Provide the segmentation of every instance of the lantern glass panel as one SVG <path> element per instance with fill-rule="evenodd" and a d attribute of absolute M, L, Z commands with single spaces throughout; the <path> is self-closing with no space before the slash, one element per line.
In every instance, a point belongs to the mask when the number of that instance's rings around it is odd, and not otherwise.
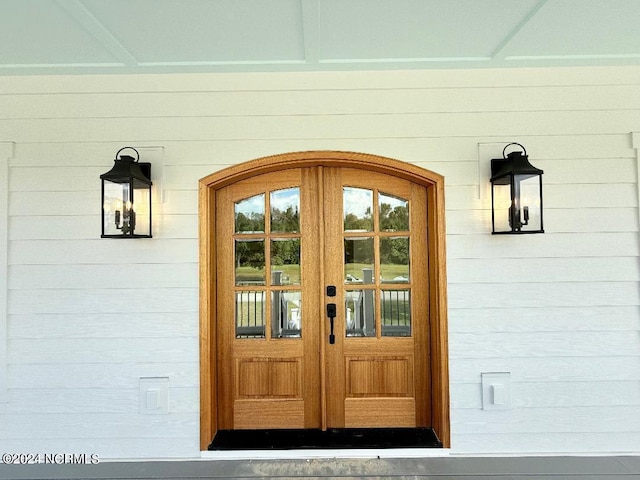
<path fill-rule="evenodd" d="M 493 204 L 494 226 L 494 232 L 507 232 L 511 231 L 510 222 L 511 191 L 511 187 L 510 183 L 494 183 L 492 187 L 493 191 Z"/>
<path fill-rule="evenodd" d="M 128 184 L 115 183 L 107 180 L 103 180 L 103 188 L 104 192 L 103 199 L 103 229 L 104 235 L 122 235 L 122 226 L 124 221 L 123 208 L 129 198 Z"/>
<path fill-rule="evenodd" d="M 541 197 L 540 199 L 541 181 L 541 176 L 537 175 L 515 175 L 515 182 L 518 187 L 515 191 L 520 194 L 515 200 L 516 210 L 520 215 L 521 231 L 525 232 L 542 230 Z"/>
<path fill-rule="evenodd" d="M 149 186 L 139 182 L 133 183 L 119 183 L 104 179 L 103 184 L 104 193 L 103 198 L 103 236 L 151 236 L 151 199 Z"/>
<path fill-rule="evenodd" d="M 525 175 L 514 175 L 512 185 L 510 176 L 498 179 L 492 184 L 494 233 L 526 233 L 541 232 L 543 228 L 542 221 L 541 176 L 529 174 Z"/>
<path fill-rule="evenodd" d="M 141 184 L 139 188 L 135 187 L 133 190 L 133 209 L 135 213 L 135 229 L 133 233 L 136 235 L 151 236 L 151 191 L 148 185 Z"/>

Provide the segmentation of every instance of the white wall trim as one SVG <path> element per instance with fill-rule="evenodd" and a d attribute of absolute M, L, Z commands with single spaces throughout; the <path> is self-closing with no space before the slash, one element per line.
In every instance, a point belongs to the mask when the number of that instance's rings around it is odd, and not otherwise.
<path fill-rule="evenodd" d="M 14 150 L 14 144 L 10 142 L 0 142 L 0 402 L 6 402 L 8 398 L 7 344 L 8 337 L 7 306 L 8 282 L 8 219 L 9 215 L 8 211 L 9 199 L 9 160 L 13 158 Z"/>
<path fill-rule="evenodd" d="M 640 132 L 631 132 L 632 141 L 632 145 L 636 152 L 636 180 L 638 207 L 638 214 L 639 226 L 640 224 Z M 639 241 L 640 239 L 640 233 L 639 235 Z"/>
<path fill-rule="evenodd" d="M 241 450 L 219 451 L 200 451 L 202 460 L 246 460 L 271 459 L 284 460 L 307 459 L 363 458 L 422 458 L 449 457 L 452 449 L 444 448 L 393 448 L 389 449 L 311 449 L 289 450 Z"/>

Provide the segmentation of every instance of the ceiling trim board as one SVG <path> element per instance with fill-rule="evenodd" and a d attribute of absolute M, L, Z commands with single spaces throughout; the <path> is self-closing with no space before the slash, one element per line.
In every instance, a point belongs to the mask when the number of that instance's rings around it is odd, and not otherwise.
<path fill-rule="evenodd" d="M 136 66 L 140 63 L 127 48 L 123 46 L 121 42 L 82 4 L 80 0 L 56 0 L 56 3 L 102 46 L 118 60 L 127 66 Z"/>
<path fill-rule="evenodd" d="M 233 61 L 223 60 L 221 61 L 196 61 L 174 62 L 141 62 L 137 65 L 140 67 L 165 67 L 182 66 L 186 67 L 227 66 L 247 66 L 254 65 L 258 66 L 263 65 L 304 65 L 308 63 L 303 60 L 251 60 Z"/>
<path fill-rule="evenodd" d="M 551 55 L 529 56 L 508 56 L 503 60 L 510 61 L 515 61 L 513 60 L 522 61 L 551 60 L 579 60 L 610 59 L 614 60 L 619 59 L 640 59 L 640 54 L 588 54 L 580 55 L 569 54 L 565 55 Z"/>
<path fill-rule="evenodd" d="M 64 63 L 52 64 L 46 63 L 48 64 L 0 64 L 0 70 L 6 69 L 9 70 L 13 69 L 17 70 L 22 69 L 53 69 L 76 68 L 122 68 L 127 66 L 122 63 Z"/>
<path fill-rule="evenodd" d="M 522 30 L 538 13 L 543 7 L 547 4 L 548 0 L 540 0 L 536 5 L 501 42 L 491 55 L 491 60 L 505 60 L 507 56 L 503 53 L 505 49 Z"/>
<path fill-rule="evenodd" d="M 382 58 L 360 59 L 323 59 L 319 60 L 319 63 L 324 64 L 352 64 L 350 63 L 367 64 L 386 63 L 390 64 L 399 63 L 417 63 L 462 62 L 488 62 L 493 59 L 490 57 L 429 57 L 425 58 Z"/>

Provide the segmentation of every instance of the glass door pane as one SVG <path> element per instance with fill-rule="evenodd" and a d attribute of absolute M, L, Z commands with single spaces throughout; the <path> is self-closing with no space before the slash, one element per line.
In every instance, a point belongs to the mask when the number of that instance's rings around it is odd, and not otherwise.
<path fill-rule="evenodd" d="M 300 187 L 293 187 L 263 193 L 235 202 L 234 260 L 236 293 L 236 338 L 296 338 L 302 335 L 301 275 Z M 284 286 L 294 288 L 285 290 Z"/>
<path fill-rule="evenodd" d="M 352 288 L 345 289 L 345 336 L 350 337 L 402 337 L 411 336 L 410 240 L 409 203 L 407 199 L 373 190 L 345 186 L 342 191 L 343 213 L 344 283 Z M 363 285 L 363 289 L 353 289 L 353 285 Z M 394 284 L 402 288 L 393 289 Z"/>
<path fill-rule="evenodd" d="M 397 290 L 382 290 L 381 295 L 380 309 L 381 311 L 381 329 L 382 336 L 396 336 L 400 337 L 411 336 L 411 293 L 409 289 L 401 289 Z"/>

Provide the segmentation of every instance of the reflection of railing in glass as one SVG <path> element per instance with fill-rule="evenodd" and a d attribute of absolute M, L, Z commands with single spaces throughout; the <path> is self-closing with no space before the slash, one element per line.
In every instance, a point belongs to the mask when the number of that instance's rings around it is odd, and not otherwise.
<path fill-rule="evenodd" d="M 298 291 L 289 291 L 275 290 L 271 292 L 271 334 L 272 338 L 288 338 L 301 336 L 301 318 L 300 314 L 301 310 L 301 293 Z M 282 285 L 282 271 L 274 271 L 272 274 L 272 285 Z"/>
<path fill-rule="evenodd" d="M 375 317 L 374 296 L 375 292 L 372 290 L 350 290 L 345 292 L 346 332 L 346 336 L 368 337 L 375 336 Z"/>
<path fill-rule="evenodd" d="M 346 337 L 368 337 L 375 336 L 375 290 L 371 289 L 345 290 L 345 321 Z M 381 332 L 382 336 L 411 336 L 411 314 L 410 289 L 392 290 L 380 290 Z M 351 285 L 358 283 L 367 285 L 373 284 L 373 269 L 363 268 L 361 280 L 348 273 L 345 278 L 345 283 Z M 404 283 L 408 282 L 408 277 L 398 277 L 383 283 Z"/>
<path fill-rule="evenodd" d="M 410 290 L 381 290 L 381 306 L 382 336 L 411 336 L 411 319 Z"/>
<path fill-rule="evenodd" d="M 265 334 L 265 324 L 264 311 L 265 291 L 242 291 L 236 293 L 236 338 L 264 338 Z"/>
<path fill-rule="evenodd" d="M 294 291 L 272 290 L 271 295 L 271 338 L 282 338 L 301 337 L 301 291 Z M 266 292 L 262 290 L 236 292 L 236 338 L 264 338 L 266 321 L 264 313 L 265 298 Z M 276 271 L 272 273 L 273 280 L 272 285 L 281 285 L 282 272 Z"/>
<path fill-rule="evenodd" d="M 271 318 L 271 330 L 272 338 L 288 338 L 301 336 L 301 322 L 299 301 L 294 297 L 299 297 L 299 292 L 293 292 L 273 291 L 272 296 L 271 309 L 272 313 Z"/>
<path fill-rule="evenodd" d="M 374 290 L 350 290 L 346 292 L 345 302 L 346 336 L 351 337 L 366 337 L 375 336 Z M 382 290 L 381 295 L 381 316 L 382 336 L 411 336 L 410 290 Z"/>

